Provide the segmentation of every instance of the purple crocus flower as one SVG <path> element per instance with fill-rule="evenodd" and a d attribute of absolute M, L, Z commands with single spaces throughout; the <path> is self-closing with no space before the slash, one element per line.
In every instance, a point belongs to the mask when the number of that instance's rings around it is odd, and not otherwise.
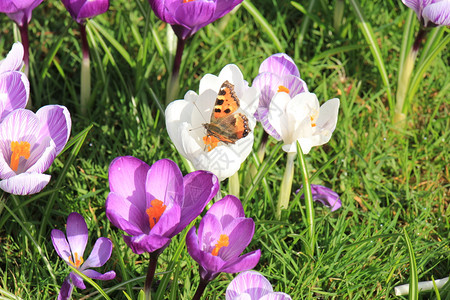
<path fill-rule="evenodd" d="M 6 57 L 6 58 L 0 61 L 0 121 L 4 119 L 12 110 L 20 108 L 25 108 L 29 97 L 29 82 L 25 74 L 21 71 L 23 64 L 24 49 L 21 43 L 16 42 Z"/>
<path fill-rule="evenodd" d="M 114 279 L 116 275 L 114 271 L 109 271 L 103 274 L 89 268 L 103 266 L 110 257 L 112 250 L 112 242 L 107 238 L 102 237 L 98 238 L 88 258 L 84 261 L 83 257 L 88 239 L 88 229 L 85 220 L 80 214 L 73 212 L 68 216 L 66 229 L 67 239 L 65 234 L 61 230 L 53 229 L 51 233 L 51 237 L 53 245 L 58 255 L 69 265 L 74 267 L 85 275 L 93 279 L 100 280 L 109 280 Z M 58 296 L 58 300 L 66 299 L 70 299 L 74 285 L 80 289 L 85 289 L 86 287 L 81 277 L 72 271 L 66 278 L 62 284 L 60 292 Z"/>
<path fill-rule="evenodd" d="M 172 238 L 181 231 L 202 212 L 205 207 L 218 191 L 219 185 L 217 177 L 212 173 L 204 171 L 198 171 L 190 173 L 183 177 L 181 171 L 173 161 L 166 159 L 159 160 L 151 166 L 134 157 L 127 156 L 114 159 L 109 168 L 109 181 L 111 190 L 106 201 L 106 214 L 109 220 L 117 227 L 129 234 L 124 236 L 124 240 L 134 253 L 139 254 L 146 252 L 160 252 L 168 246 Z"/>
<path fill-rule="evenodd" d="M 300 72 L 292 59 L 287 54 L 279 53 L 271 56 L 264 60 L 260 66 L 258 75 L 254 80 L 252 86 L 256 87 L 261 91 L 259 105 L 255 114 L 256 119 L 261 122 L 266 132 L 273 137 L 278 140 L 282 139 L 280 135 L 273 127 L 270 123 L 268 117 L 270 104 L 275 94 L 280 92 L 284 92 L 289 94 L 291 98 L 300 93 L 308 91 L 307 85 L 300 77 Z"/>
<path fill-rule="evenodd" d="M 36 114 L 29 110 L 25 109 L 17 109 L 9 113 L 0 124 L 0 180 L 0 188 L 9 193 L 19 195 L 24 195 L 38 193 L 48 184 L 51 176 L 42 173 L 48 169 L 57 155 L 62 151 L 69 137 L 71 128 L 71 120 L 69 112 L 64 106 L 54 105 L 47 105 L 38 110 Z"/>
<path fill-rule="evenodd" d="M 233 279 L 227 288 L 226 293 L 226 300 L 290 300 L 292 299 L 288 294 L 280 292 L 273 292 L 272 286 L 268 280 L 261 274 L 257 272 L 253 271 L 246 271 L 241 273 Z"/>
<path fill-rule="evenodd" d="M 438 26 L 442 25 L 446 26 L 450 26 L 450 0 L 401 0 L 404 4 L 415 11 L 419 20 L 419 21 L 423 22 L 424 26 L 428 26 L 430 22 L 431 23 Z"/>
<path fill-rule="evenodd" d="M 313 200 L 321 203 L 325 206 L 331 209 L 332 212 L 338 209 L 342 206 L 341 200 L 338 194 L 331 189 L 327 187 L 321 185 L 311 184 L 311 188 Z M 300 189 L 295 192 L 297 193 L 302 189 Z M 301 198 L 304 198 L 304 195 L 302 195 Z"/>
<path fill-rule="evenodd" d="M 243 207 L 240 200 L 234 196 L 228 195 L 212 205 L 200 222 L 197 235 L 195 227 L 191 228 L 186 237 L 187 251 L 195 261 L 199 263 L 200 269 L 201 282 L 209 282 L 218 276 L 220 272 L 233 273 L 240 272 L 254 268 L 258 262 L 261 254 L 260 250 L 256 250 L 241 256 L 239 256 L 249 244 L 253 236 L 255 225 L 253 219 L 245 217 Z"/>
<path fill-rule="evenodd" d="M 200 29 L 229 13 L 232 9 L 244 0 L 149 0 L 150 5 L 157 17 L 169 24 L 171 24 L 175 33 L 180 39 L 185 40 Z"/>
<path fill-rule="evenodd" d="M 91 18 L 104 13 L 108 10 L 110 4 L 108 0 L 62 0 L 62 2 L 74 20 L 78 23 L 84 23 L 86 18 Z"/>
<path fill-rule="evenodd" d="M 4 1 L 0 1 L 0 12 L 7 13 L 8 17 L 15 21 L 19 26 L 23 26 L 29 23 L 31 19 L 32 14 L 32 10 L 42 3 L 43 0 L 6 0 Z"/>

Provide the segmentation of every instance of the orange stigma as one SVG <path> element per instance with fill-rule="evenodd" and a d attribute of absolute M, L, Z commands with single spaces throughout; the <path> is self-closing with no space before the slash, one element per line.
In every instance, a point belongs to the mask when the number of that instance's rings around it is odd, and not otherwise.
<path fill-rule="evenodd" d="M 211 253 L 213 256 L 217 256 L 219 251 L 222 247 L 226 247 L 229 246 L 229 238 L 227 235 L 223 234 L 221 234 L 219 239 Z"/>
<path fill-rule="evenodd" d="M 196 0 L 182 0 L 182 3 L 186 3 L 191 2 Z"/>
<path fill-rule="evenodd" d="M 11 150 L 12 152 L 11 157 L 11 161 L 10 166 L 13 171 L 17 172 L 18 170 L 19 163 L 20 159 L 20 157 L 27 159 L 30 157 L 30 143 L 23 141 L 19 142 L 17 141 L 12 141 L 11 144 Z"/>
<path fill-rule="evenodd" d="M 219 145 L 217 144 L 221 141 L 215 137 L 211 135 L 207 135 L 203 137 L 203 141 L 206 146 L 207 151 L 209 152 Z"/>
<path fill-rule="evenodd" d="M 314 121 L 314 118 L 312 117 L 310 117 L 311 122 L 311 126 L 314 127 L 316 126 L 316 123 L 312 121 Z"/>
<path fill-rule="evenodd" d="M 278 91 L 276 92 L 284 92 L 289 94 L 290 90 L 286 87 L 281 85 L 278 87 Z"/>
<path fill-rule="evenodd" d="M 159 220 L 161 216 L 164 212 L 167 206 L 163 204 L 163 202 L 157 199 L 155 199 L 151 201 L 151 205 L 146 211 L 147 215 L 149 216 L 149 220 L 150 228 L 152 229 L 156 224 Z"/>
<path fill-rule="evenodd" d="M 73 266 L 78 269 L 83 263 L 84 261 L 83 257 L 79 257 L 77 252 L 74 253 L 75 259 L 75 263 L 72 259 L 72 257 L 69 257 L 69 263 Z"/>

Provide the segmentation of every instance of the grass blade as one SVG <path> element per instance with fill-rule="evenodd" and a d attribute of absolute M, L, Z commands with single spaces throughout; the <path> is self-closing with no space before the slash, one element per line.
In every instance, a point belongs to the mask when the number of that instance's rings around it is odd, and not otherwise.
<path fill-rule="evenodd" d="M 417 265 L 415 257 L 414 250 L 412 246 L 411 241 L 409 237 L 405 228 L 403 228 L 405 241 L 407 246 L 408 250 L 410 265 L 410 272 L 409 293 L 409 298 L 410 300 L 414 300 L 418 299 L 418 293 L 419 295 L 418 286 L 418 276 Z"/>

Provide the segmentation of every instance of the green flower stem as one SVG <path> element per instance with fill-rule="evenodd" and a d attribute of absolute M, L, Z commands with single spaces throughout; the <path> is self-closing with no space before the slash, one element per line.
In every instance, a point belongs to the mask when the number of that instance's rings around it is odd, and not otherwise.
<path fill-rule="evenodd" d="M 309 244 L 309 249 L 305 252 L 312 257 L 314 255 L 315 241 L 315 225 L 313 204 L 313 200 L 310 182 L 308 175 L 307 165 L 301 147 L 297 142 L 297 148 L 298 156 L 300 167 L 300 171 L 302 175 L 303 191 L 304 196 L 305 200 L 305 204 L 307 217 L 307 221 Z"/>
<path fill-rule="evenodd" d="M 289 152 L 287 155 L 287 160 L 286 167 L 281 186 L 276 214 L 276 219 L 279 220 L 281 219 L 281 213 L 282 209 L 287 209 L 289 204 L 289 199 L 291 194 L 292 184 L 294 172 L 294 161 L 296 156 L 296 152 Z"/>
<path fill-rule="evenodd" d="M 229 188 L 229 194 L 233 195 L 239 198 L 240 186 L 240 184 L 238 172 L 237 172 L 228 178 Z"/>
<path fill-rule="evenodd" d="M 91 93 L 91 85 L 90 68 L 89 47 L 87 39 L 86 30 L 86 24 L 83 22 L 80 26 L 80 30 L 82 45 L 82 55 L 81 78 L 80 102 L 81 114 L 86 117 L 90 97 Z"/>
<path fill-rule="evenodd" d="M 172 101 L 177 99 L 179 90 L 179 81 L 181 61 L 183 53 L 185 46 L 186 40 L 180 39 L 178 39 L 177 46 L 172 72 L 169 77 L 166 92 L 166 106 L 170 104 Z"/>
<path fill-rule="evenodd" d="M 145 299 L 147 300 L 151 300 L 151 287 L 154 277 L 156 269 L 157 263 L 158 258 L 161 252 L 158 249 L 157 251 L 150 253 L 150 257 L 148 269 L 145 283 L 144 287 Z"/>
<path fill-rule="evenodd" d="M 345 8 L 345 4 L 344 0 L 336 0 L 335 3 L 333 20 L 333 24 L 336 31 L 337 32 L 339 32 L 339 30 L 342 24 L 343 17 Z"/>
<path fill-rule="evenodd" d="M 266 146 L 268 141 L 268 137 L 269 135 L 264 130 L 263 135 L 257 153 L 257 157 L 258 159 L 259 165 L 263 162 L 265 155 Z M 245 177 L 244 184 L 247 186 L 251 186 L 256 175 L 258 170 L 257 171 L 257 166 L 253 163 L 252 162 L 247 173 Z"/>

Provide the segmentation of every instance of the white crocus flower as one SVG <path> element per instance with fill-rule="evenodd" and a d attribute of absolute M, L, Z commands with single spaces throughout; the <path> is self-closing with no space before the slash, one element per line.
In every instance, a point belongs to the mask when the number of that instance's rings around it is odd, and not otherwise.
<path fill-rule="evenodd" d="M 251 152 L 254 140 L 253 130 L 256 124 L 254 116 L 259 100 L 259 91 L 253 87 L 249 87 L 238 67 L 234 65 L 228 65 L 223 68 L 218 76 L 207 74 L 200 80 L 199 94 L 193 91 L 188 91 L 185 95 L 184 99 L 171 102 L 165 111 L 166 121 L 166 126 L 169 136 L 180 154 L 189 160 L 197 170 L 206 170 L 212 172 L 221 180 L 229 177 L 238 171 L 241 164 Z M 240 106 L 236 113 L 244 114 L 248 120 L 249 133 L 231 143 L 220 142 L 216 144 L 206 145 L 204 141 L 207 134 L 204 124 L 211 123 L 211 118 L 219 91 L 226 80 L 234 86 L 235 94 L 239 100 Z M 239 125 L 226 122 L 221 124 L 224 134 L 233 134 Z"/>
<path fill-rule="evenodd" d="M 312 147 L 322 145 L 326 143 L 330 140 L 332 133 L 335 129 L 337 121 L 339 105 L 339 99 L 335 98 L 328 101 L 319 107 L 319 102 L 315 94 L 307 92 L 300 93 L 291 99 L 288 93 L 279 92 L 272 99 L 269 109 L 269 122 L 280 135 L 284 143 L 283 150 L 289 153 L 293 153 L 297 152 L 296 143 L 298 141 L 304 154 L 308 154 Z"/>

